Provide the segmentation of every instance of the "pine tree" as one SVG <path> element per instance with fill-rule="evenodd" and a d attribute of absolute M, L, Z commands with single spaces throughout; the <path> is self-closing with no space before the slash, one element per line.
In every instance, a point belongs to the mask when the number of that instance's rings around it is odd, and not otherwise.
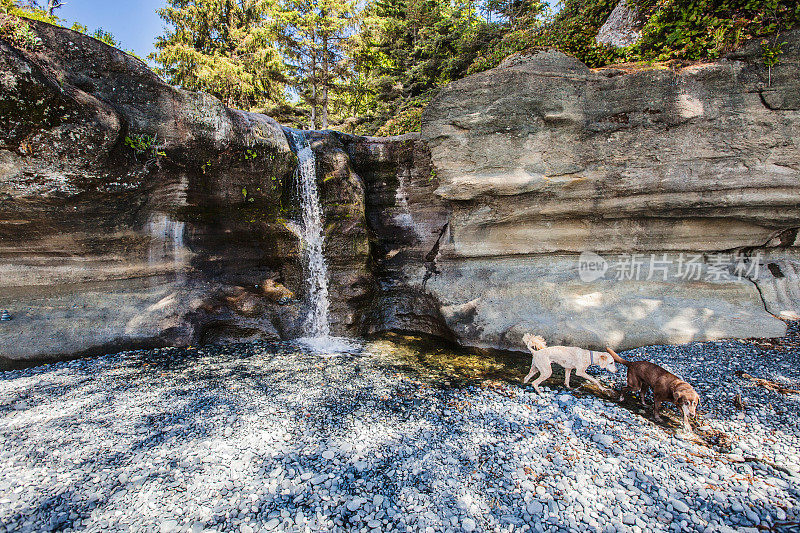
<path fill-rule="evenodd" d="M 358 15 L 355 0 L 284 0 L 276 17 L 276 23 L 280 29 L 281 44 L 290 69 L 293 89 L 306 103 L 310 109 L 311 128 L 316 129 L 318 125 L 323 129 L 328 129 L 332 94 L 337 95 L 346 90 L 351 64 L 346 53 L 348 42 L 358 21 Z"/>
<path fill-rule="evenodd" d="M 172 83 L 191 90 L 203 91 L 218 97 L 228 106 L 249 109 L 283 102 L 285 97 L 285 67 L 279 51 L 275 45 L 276 38 L 274 22 L 271 17 L 275 9 L 274 0 L 167 0 L 167 6 L 157 11 L 168 27 L 166 34 L 156 39 L 157 52 L 149 56 L 161 65 L 160 72 Z"/>

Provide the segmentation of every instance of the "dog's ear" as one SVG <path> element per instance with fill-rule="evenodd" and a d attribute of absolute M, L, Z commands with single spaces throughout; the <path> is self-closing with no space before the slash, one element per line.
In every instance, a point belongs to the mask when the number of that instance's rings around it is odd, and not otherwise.
<path fill-rule="evenodd" d="M 673 390 L 675 401 L 675 405 L 677 406 L 690 403 L 691 401 L 691 395 L 681 387 Z"/>

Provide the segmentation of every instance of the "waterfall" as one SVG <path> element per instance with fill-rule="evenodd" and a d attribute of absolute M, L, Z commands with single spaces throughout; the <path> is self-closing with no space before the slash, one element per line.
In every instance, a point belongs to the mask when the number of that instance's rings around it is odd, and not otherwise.
<path fill-rule="evenodd" d="M 324 240 L 322 213 L 316 181 L 316 158 L 303 132 L 297 131 L 290 131 L 299 162 L 295 175 L 297 182 L 302 214 L 300 232 L 301 246 L 303 255 L 307 290 L 310 308 L 304 324 L 305 335 L 314 338 L 324 338 L 330 335 L 328 280 L 327 266 L 323 252 Z"/>

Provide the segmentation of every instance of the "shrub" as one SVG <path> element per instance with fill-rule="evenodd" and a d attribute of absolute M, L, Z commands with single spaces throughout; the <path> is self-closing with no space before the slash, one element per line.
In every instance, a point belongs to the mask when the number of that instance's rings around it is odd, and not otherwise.
<path fill-rule="evenodd" d="M 0 36 L 20 48 L 31 50 L 35 50 L 42 46 L 42 42 L 36 33 L 28 23 L 23 19 L 12 14 L 0 14 Z"/>
<path fill-rule="evenodd" d="M 621 61 L 655 60 L 662 61 L 674 59 L 689 60 L 717 59 L 749 39 L 778 34 L 800 24 L 800 2 L 794 0 L 630 0 L 647 19 L 642 29 L 640 42 L 626 48 L 617 48 L 596 43 L 595 36 L 616 5 L 618 0 L 566 0 L 563 9 L 550 20 L 508 33 L 498 44 L 481 54 L 469 68 L 470 73 L 493 68 L 511 53 L 536 48 L 554 48 L 575 56 L 590 67 L 598 67 Z M 776 60 L 781 48 L 776 38 L 764 55 L 765 64 Z"/>
<path fill-rule="evenodd" d="M 137 158 L 142 155 L 144 155 L 150 159 L 155 159 L 160 156 L 166 156 L 165 152 L 161 150 L 159 145 L 157 145 L 157 134 L 150 135 L 148 134 L 131 134 L 126 136 L 124 141 L 127 146 L 133 150 L 134 154 Z"/>

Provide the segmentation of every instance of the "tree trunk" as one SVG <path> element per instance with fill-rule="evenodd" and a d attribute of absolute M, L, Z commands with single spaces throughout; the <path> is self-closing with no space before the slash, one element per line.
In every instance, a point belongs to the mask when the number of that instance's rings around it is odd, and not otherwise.
<path fill-rule="evenodd" d="M 317 96 L 317 69 L 316 50 L 312 48 L 311 57 L 311 80 L 312 88 L 311 109 L 311 130 L 316 130 L 316 118 Z"/>
<path fill-rule="evenodd" d="M 48 0 L 46 11 L 49 16 L 53 16 L 54 14 L 55 9 L 61 8 L 63 4 L 61 0 Z"/>
<path fill-rule="evenodd" d="M 322 129 L 328 129 L 328 95 L 329 73 L 328 50 L 328 38 L 326 34 L 323 34 L 322 41 L 323 48 L 322 49 L 322 89 L 323 93 L 322 98 Z"/>

